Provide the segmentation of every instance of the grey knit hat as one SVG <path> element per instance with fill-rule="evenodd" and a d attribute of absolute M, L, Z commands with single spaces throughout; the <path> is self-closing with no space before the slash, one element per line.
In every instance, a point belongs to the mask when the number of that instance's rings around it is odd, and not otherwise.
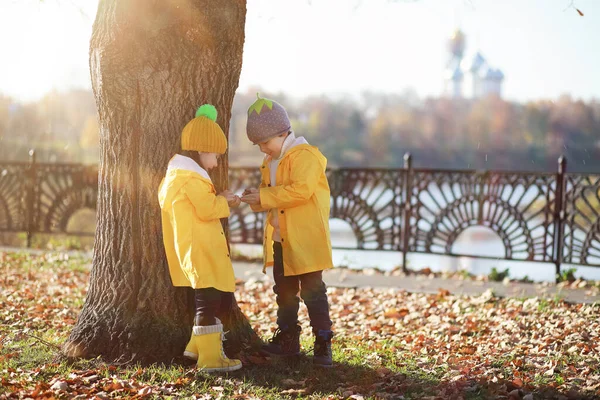
<path fill-rule="evenodd" d="M 276 102 L 265 98 L 260 98 L 257 93 L 258 99 L 248 108 L 247 128 L 246 126 L 248 139 L 255 144 L 263 143 L 272 138 L 281 134 L 286 133 L 291 130 L 291 124 L 287 113 L 283 106 Z"/>

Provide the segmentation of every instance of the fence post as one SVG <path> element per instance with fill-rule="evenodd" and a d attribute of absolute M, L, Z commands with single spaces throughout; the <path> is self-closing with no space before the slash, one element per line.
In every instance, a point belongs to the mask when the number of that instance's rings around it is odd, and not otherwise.
<path fill-rule="evenodd" d="M 560 156 L 558 160 L 558 169 L 556 177 L 555 211 L 554 213 L 555 223 L 554 246 L 555 278 L 557 283 L 559 280 L 560 272 L 563 254 L 564 222 L 566 214 L 564 201 L 565 193 L 565 188 L 567 160 L 564 156 Z"/>
<path fill-rule="evenodd" d="M 411 205 L 412 183 L 412 157 L 410 153 L 405 153 L 404 158 L 405 179 L 404 190 L 404 197 L 405 201 L 403 213 L 403 241 L 402 256 L 403 258 L 402 269 L 404 273 L 408 273 L 407 262 L 407 254 L 409 250 L 409 238 L 411 231 L 410 221 L 411 215 Z"/>
<path fill-rule="evenodd" d="M 36 154 L 34 149 L 29 149 L 29 160 L 30 162 L 28 174 L 27 191 L 26 195 L 27 197 L 27 247 L 30 248 L 34 231 L 35 231 L 34 208 L 35 185 L 37 173 L 36 172 L 37 168 L 36 163 Z"/>

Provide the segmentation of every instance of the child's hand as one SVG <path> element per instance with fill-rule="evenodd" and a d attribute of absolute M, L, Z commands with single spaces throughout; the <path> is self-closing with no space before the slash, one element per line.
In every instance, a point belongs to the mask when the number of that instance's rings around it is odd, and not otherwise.
<path fill-rule="evenodd" d="M 258 189 L 254 188 L 247 188 L 244 192 L 242 196 L 241 201 L 250 205 L 260 205 L 260 192 Z"/>
<path fill-rule="evenodd" d="M 227 201 L 228 203 L 234 201 L 237 196 L 232 192 L 229 190 L 225 190 L 220 193 L 217 195 L 224 197 Z"/>
<path fill-rule="evenodd" d="M 218 195 L 224 197 L 225 197 L 228 203 L 229 207 L 237 207 L 240 205 L 241 201 L 240 197 L 236 195 L 232 192 L 229 190 L 224 190 Z"/>
<path fill-rule="evenodd" d="M 241 199 L 239 196 L 235 195 L 234 196 L 234 200 L 228 202 L 230 208 L 237 207 L 241 204 Z"/>

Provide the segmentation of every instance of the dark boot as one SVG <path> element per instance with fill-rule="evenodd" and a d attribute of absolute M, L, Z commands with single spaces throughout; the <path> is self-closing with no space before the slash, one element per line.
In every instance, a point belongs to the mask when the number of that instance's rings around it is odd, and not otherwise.
<path fill-rule="evenodd" d="M 295 356 L 300 354 L 300 343 L 299 339 L 300 337 L 301 327 L 296 325 L 290 327 L 278 328 L 273 336 L 269 341 L 269 343 L 263 346 L 263 350 L 267 353 L 277 356 Z"/>
<path fill-rule="evenodd" d="M 315 336 L 314 348 L 313 365 L 320 367 L 328 368 L 333 366 L 331 344 L 331 340 L 333 336 L 333 332 L 326 330 L 319 330 Z"/>

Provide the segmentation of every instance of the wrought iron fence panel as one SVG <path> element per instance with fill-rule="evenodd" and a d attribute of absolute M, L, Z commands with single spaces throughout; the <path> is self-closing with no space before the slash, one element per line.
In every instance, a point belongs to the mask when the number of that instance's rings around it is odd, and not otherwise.
<path fill-rule="evenodd" d="M 453 246 L 460 235 L 468 228 L 478 226 L 489 228 L 499 236 L 504 246 L 504 259 L 553 262 L 554 238 L 556 174 L 537 174 L 492 172 L 414 170 L 411 177 L 411 200 L 410 243 L 408 251 L 450 255 L 460 255 L 453 250 Z"/>
<path fill-rule="evenodd" d="M 84 209 L 96 210 L 98 190 L 98 176 L 97 167 L 80 165 L 64 164 L 38 164 L 35 168 L 35 184 L 33 190 L 35 200 L 33 211 L 35 224 L 34 228 L 37 233 L 75 233 L 79 235 L 89 235 L 89 233 L 81 232 L 67 232 L 68 222 L 77 211 Z"/>
<path fill-rule="evenodd" d="M 566 174 L 566 180 L 564 210 L 564 219 L 563 262 L 573 264 L 600 266 L 600 175 Z"/>
<path fill-rule="evenodd" d="M 27 214 L 27 205 L 29 189 L 28 185 L 30 181 L 28 180 L 29 164 L 19 163 L 0 163 L 0 231 L 9 232 L 22 232 L 27 231 L 28 227 Z"/>
<path fill-rule="evenodd" d="M 401 250 L 402 227 L 403 189 L 405 173 L 401 170 L 365 169 L 339 169 L 327 171 L 331 192 L 331 205 L 330 218 L 336 218 L 344 221 L 349 224 L 356 239 L 356 244 L 352 249 L 371 250 Z M 342 249 L 348 246 L 335 246 Z"/>

